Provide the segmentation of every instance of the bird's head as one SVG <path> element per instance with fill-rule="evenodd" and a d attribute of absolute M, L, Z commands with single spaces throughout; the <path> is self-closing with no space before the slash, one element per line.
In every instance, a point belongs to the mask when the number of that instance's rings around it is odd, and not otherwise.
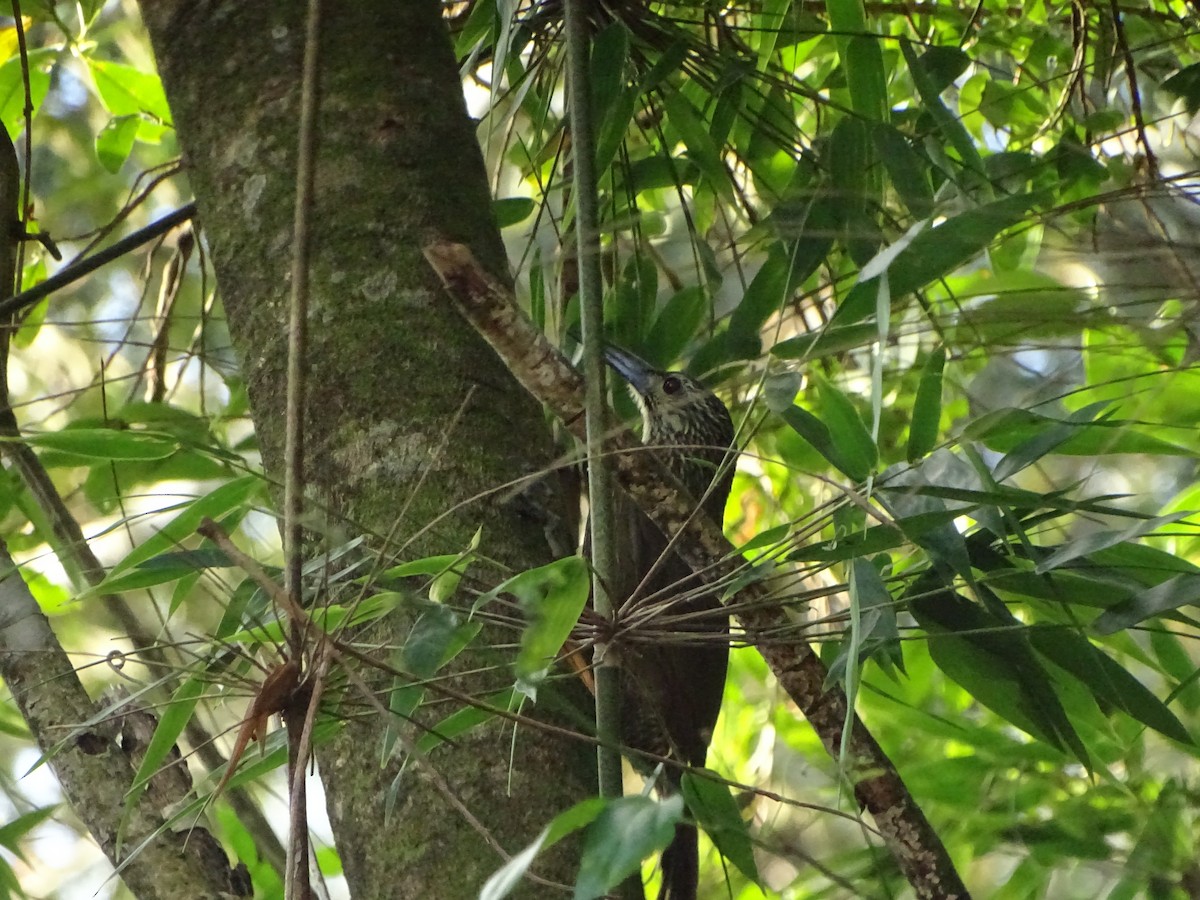
<path fill-rule="evenodd" d="M 735 436 L 731 417 L 724 403 L 702 384 L 685 373 L 659 370 L 630 352 L 608 344 L 605 349 L 605 357 L 609 364 L 632 388 L 643 419 L 642 441 L 648 446 L 663 448 L 669 466 L 695 496 L 700 497 L 711 483 Z"/>

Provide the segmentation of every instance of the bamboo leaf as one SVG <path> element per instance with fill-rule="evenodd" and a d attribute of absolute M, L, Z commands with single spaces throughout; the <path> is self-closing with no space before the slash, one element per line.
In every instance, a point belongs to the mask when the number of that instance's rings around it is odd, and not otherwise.
<path fill-rule="evenodd" d="M 173 694 L 170 701 L 163 710 L 153 734 L 146 747 L 145 752 L 126 797 L 122 822 L 123 826 L 131 811 L 135 809 L 150 780 L 159 770 L 193 715 L 195 708 L 205 689 L 205 681 L 194 676 L 185 680 Z"/>
<path fill-rule="evenodd" d="M 924 366 L 914 402 L 912 421 L 907 449 L 908 462 L 914 462 L 929 453 L 937 441 L 942 405 L 942 378 L 946 357 L 945 347 L 939 347 L 929 355 Z"/>
<path fill-rule="evenodd" d="M 678 794 L 660 802 L 646 796 L 626 796 L 610 802 L 588 828 L 585 835 L 579 875 L 575 885 L 574 900 L 594 900 L 605 895 L 638 869 L 641 861 L 651 854 L 664 849 L 674 836 L 675 825 L 682 819 L 683 801 Z"/>
<path fill-rule="evenodd" d="M 723 856 L 731 861 L 747 878 L 756 883 L 760 880 L 747 825 L 728 786 L 706 777 L 700 772 L 684 771 L 681 781 L 681 789 L 689 810 Z"/>
<path fill-rule="evenodd" d="M 941 100 L 940 95 L 945 86 L 941 82 L 941 56 L 931 57 L 927 64 L 924 57 L 918 58 L 909 41 L 901 39 L 900 47 L 922 102 L 947 141 L 957 153 L 963 165 L 976 176 L 979 186 L 985 190 L 985 196 L 990 194 L 983 161 L 970 135 L 959 118 L 952 113 Z"/>
<path fill-rule="evenodd" d="M 143 563 L 152 558 L 177 548 L 186 540 L 192 537 L 201 523 L 206 518 L 219 519 L 231 510 L 252 505 L 264 485 L 262 478 L 256 474 L 230 480 L 210 492 L 183 506 L 182 510 L 159 531 L 136 547 L 123 559 L 113 566 L 106 581 Z"/>
<path fill-rule="evenodd" d="M 1029 631 L 1030 642 L 1038 652 L 1077 678 L 1096 698 L 1102 708 L 1115 708 L 1164 735 L 1187 745 L 1195 743 L 1188 731 L 1170 709 L 1128 671 L 1078 633 L 1067 629 L 1034 628 Z"/>
<path fill-rule="evenodd" d="M 1058 749 L 1071 752 L 1088 768 L 1091 764 L 1088 752 L 1069 720 L 1049 674 L 1033 652 L 1021 625 L 996 619 L 990 612 L 951 591 L 942 590 L 916 594 L 910 598 L 910 610 L 919 623 L 930 634 L 929 653 L 941 669 L 983 704 L 1013 724 Z"/>
<path fill-rule="evenodd" d="M 577 622 L 590 594 L 590 582 L 587 565 L 581 557 L 571 556 L 519 574 L 501 584 L 496 591 L 514 594 L 527 617 L 527 623 L 522 632 L 516 668 L 520 679 L 536 682 L 543 678 Z"/>
<path fill-rule="evenodd" d="M 602 798 L 588 798 L 556 816 L 538 837 L 491 876 L 480 891 L 479 900 L 502 900 L 516 888 L 538 854 L 552 846 L 567 835 L 587 826 L 606 808 L 608 801 Z"/>
<path fill-rule="evenodd" d="M 878 462 L 878 449 L 856 407 L 846 396 L 831 383 L 819 378 L 813 378 L 821 405 L 822 419 L 827 426 L 833 443 L 840 458 L 850 469 L 847 473 L 861 473 L 853 476 L 858 480 L 864 479 Z"/>
<path fill-rule="evenodd" d="M 1111 634 L 1138 624 L 1146 619 L 1176 610 L 1181 607 L 1200 604 L 1200 576 L 1193 574 L 1181 574 L 1115 605 L 1099 616 L 1091 625 L 1097 633 L 1103 635 Z"/>
<path fill-rule="evenodd" d="M 870 33 L 862 0 L 830 0 L 827 6 L 831 29 L 838 33 L 837 42 L 844 69 L 854 111 L 869 120 L 882 121 L 888 108 L 886 83 L 883 60 L 879 37 Z"/>
<path fill-rule="evenodd" d="M 172 435 L 147 432 L 101 428 L 71 428 L 59 431 L 24 435 L 22 440 L 31 446 L 75 456 L 81 459 L 76 465 L 82 464 L 81 460 L 97 460 L 152 461 L 164 459 L 179 450 L 179 444 Z"/>
<path fill-rule="evenodd" d="M 1130 542 L 1175 522 L 1188 518 L 1193 514 L 1187 510 L 1169 515 L 1140 521 L 1126 528 L 1117 530 L 1108 530 L 1087 534 L 1067 542 L 1039 562 L 1036 570 L 1039 575 L 1060 567 L 1067 563 L 1121 543 Z"/>
<path fill-rule="evenodd" d="M 678 133 L 687 150 L 688 155 L 697 165 L 712 189 L 719 194 L 726 196 L 731 194 L 729 177 L 721 157 L 721 150 L 713 141 L 707 127 L 690 101 L 678 91 L 663 91 L 662 101 L 671 125 Z"/>
<path fill-rule="evenodd" d="M 1041 195 L 1023 194 L 1002 199 L 957 215 L 934 227 L 915 234 L 895 256 L 887 267 L 891 292 L 896 299 L 951 273 L 983 252 L 1001 232 L 1023 220 L 1028 210 L 1039 202 Z M 837 325 L 849 325 L 875 313 L 878 275 L 856 285 L 844 299 L 834 318 Z"/>

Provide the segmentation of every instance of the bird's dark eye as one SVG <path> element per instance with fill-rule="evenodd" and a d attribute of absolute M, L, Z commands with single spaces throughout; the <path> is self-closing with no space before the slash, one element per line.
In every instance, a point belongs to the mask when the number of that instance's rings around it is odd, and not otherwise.
<path fill-rule="evenodd" d="M 668 376 L 663 380 L 662 387 L 665 394 L 672 395 L 678 393 L 682 387 L 682 382 L 678 377 L 672 376 Z"/>

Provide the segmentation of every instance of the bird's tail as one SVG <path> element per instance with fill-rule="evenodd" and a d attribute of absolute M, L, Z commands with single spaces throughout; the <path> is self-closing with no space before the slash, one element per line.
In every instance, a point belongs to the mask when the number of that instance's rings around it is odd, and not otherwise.
<path fill-rule="evenodd" d="M 675 834 L 673 840 L 664 851 L 661 858 L 662 880 L 658 900 L 696 900 L 698 888 L 699 869 L 698 850 L 698 835 L 695 825 L 688 823 L 680 823 L 675 826 Z"/>

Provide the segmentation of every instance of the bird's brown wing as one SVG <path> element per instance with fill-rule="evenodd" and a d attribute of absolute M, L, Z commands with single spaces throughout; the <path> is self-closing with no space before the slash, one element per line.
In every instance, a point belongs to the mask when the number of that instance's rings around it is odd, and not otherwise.
<path fill-rule="evenodd" d="M 702 766 L 720 709 L 727 667 L 729 621 L 714 593 L 703 589 L 703 583 L 676 554 L 666 552 L 667 540 L 652 522 L 637 509 L 620 509 L 633 506 L 625 497 L 617 506 L 624 515 L 617 520 L 628 524 L 619 539 L 617 559 L 619 584 L 614 585 L 614 595 L 621 598 L 623 621 L 635 616 L 638 624 L 623 634 L 620 646 L 623 670 L 626 742 L 636 748 L 674 757 L 690 765 Z M 651 617 L 641 617 L 640 611 L 657 610 Z M 653 735 L 655 727 L 666 734 Z"/>

